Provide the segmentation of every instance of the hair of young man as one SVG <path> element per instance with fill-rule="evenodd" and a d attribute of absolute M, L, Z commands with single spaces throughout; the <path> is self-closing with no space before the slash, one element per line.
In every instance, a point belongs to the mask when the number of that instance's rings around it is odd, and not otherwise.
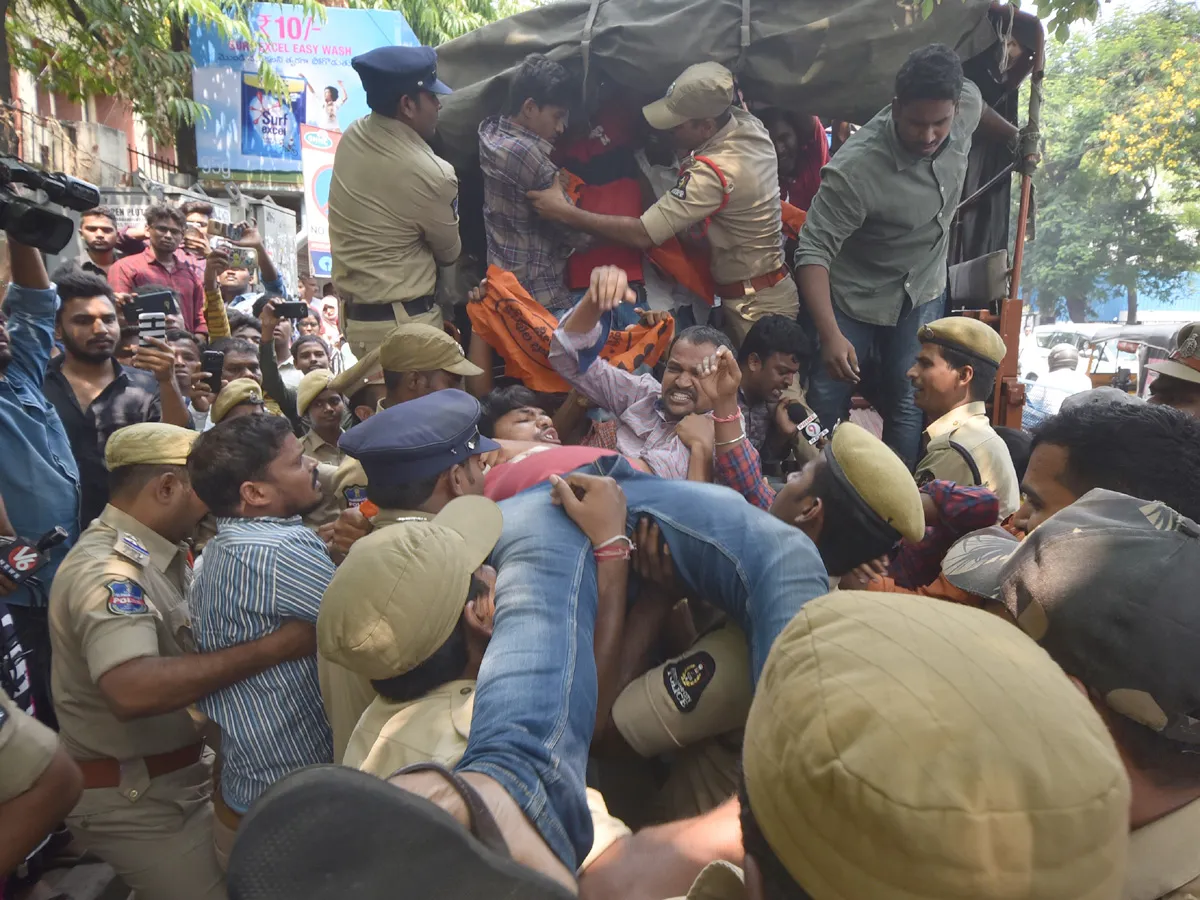
<path fill-rule="evenodd" d="M 179 293 L 168 285 L 155 283 L 156 284 L 148 284 L 137 286 L 133 289 L 136 295 L 141 295 L 160 292 L 167 292 L 171 293 L 177 304 L 179 300 Z"/>
<path fill-rule="evenodd" d="M 263 480 L 269 466 L 278 456 L 292 430 L 287 418 L 271 415 L 240 416 L 223 422 L 202 434 L 196 441 L 188 458 L 188 473 L 195 492 L 216 516 L 236 516 L 241 502 L 241 487 L 245 482 Z"/>
<path fill-rule="evenodd" d="M 261 332 L 262 328 L 260 320 L 239 310 L 232 310 L 228 312 L 229 330 L 233 333 L 245 327 L 252 327 Z M 219 349 L 214 344 L 214 349 Z"/>
<path fill-rule="evenodd" d="M 60 302 L 55 318 L 61 322 L 64 311 L 69 302 L 78 299 L 106 296 L 116 309 L 115 295 L 107 280 L 98 274 L 84 270 L 73 263 L 60 266 L 51 277 L 55 284 Z"/>
<path fill-rule="evenodd" d="M 433 476 L 404 484 L 384 486 L 368 483 L 366 490 L 369 500 L 381 509 L 416 510 L 432 497 L 442 473 Z"/>
<path fill-rule="evenodd" d="M 865 533 L 844 495 L 844 491 L 827 463 L 817 470 L 811 489 L 812 496 L 822 501 L 822 517 L 821 534 L 815 543 L 830 576 L 842 576 L 862 563 L 875 559 L 889 551 L 896 541 L 879 536 L 872 536 Z"/>
<path fill-rule="evenodd" d="M 148 226 L 152 226 L 164 220 L 170 220 L 182 229 L 186 223 L 183 212 L 178 208 L 164 204 L 153 204 L 145 210 L 145 220 Z"/>
<path fill-rule="evenodd" d="M 444 684 L 461 678 L 468 661 L 467 645 L 464 626 L 461 617 L 448 640 L 428 658 L 411 670 L 401 675 L 386 679 L 373 680 L 372 684 L 376 691 L 388 701 L 402 703 L 417 700 Z"/>
<path fill-rule="evenodd" d="M 110 493 L 114 498 L 126 495 L 133 495 L 139 492 L 152 480 L 164 474 L 173 473 L 186 483 L 188 479 L 186 466 L 170 465 L 154 465 L 149 464 L 123 466 L 109 471 L 108 482 Z"/>
<path fill-rule="evenodd" d="M 1134 768 L 1159 788 L 1200 789 L 1200 755 L 1193 744 L 1187 744 L 1162 736 L 1151 729 L 1109 708 L 1103 696 L 1089 687 L 1088 692 L 1094 703 L 1099 708 L 1114 741 L 1121 749 Z"/>
<path fill-rule="evenodd" d="M 276 301 L 286 301 L 286 297 L 278 293 L 267 292 L 260 296 L 254 303 L 252 309 L 253 316 L 257 318 L 261 318 L 263 311 L 269 302 Z"/>
<path fill-rule="evenodd" d="M 957 103 L 960 99 L 964 77 L 961 61 L 953 49 L 943 44 L 932 44 L 912 52 L 898 72 L 895 80 L 894 97 L 902 104 L 916 101 L 933 100 L 948 100 Z"/>
<path fill-rule="evenodd" d="M 497 422 L 504 416 L 513 411 L 529 407 L 541 408 L 536 393 L 523 385 L 512 385 L 494 389 L 481 400 L 481 414 L 478 426 L 480 433 L 488 437 L 494 437 Z"/>
<path fill-rule="evenodd" d="M 762 879 L 762 894 L 768 900 L 812 900 L 811 896 L 800 887 L 769 845 L 754 816 L 745 785 L 744 777 L 739 776 L 738 796 L 740 805 L 740 819 L 744 852 L 753 858 Z"/>
<path fill-rule="evenodd" d="M 193 213 L 198 213 L 208 217 L 212 217 L 214 213 L 214 207 L 209 201 L 189 201 L 181 205 L 181 211 L 185 217 Z"/>
<path fill-rule="evenodd" d="M 95 217 L 103 217 L 108 219 L 115 229 L 117 225 L 115 214 L 112 209 L 106 206 L 96 206 L 80 214 L 81 223 L 83 219 Z"/>
<path fill-rule="evenodd" d="M 258 355 L 258 347 L 250 341 L 243 338 L 235 337 L 228 337 L 217 340 L 211 345 L 211 349 L 226 354 L 247 354 Z"/>
<path fill-rule="evenodd" d="M 331 356 L 331 351 L 327 342 L 318 335 L 314 334 L 300 336 L 296 339 L 291 346 L 291 353 L 294 358 L 305 344 L 314 343 L 318 344 L 325 352 L 327 356 Z"/>
<path fill-rule="evenodd" d="M 752 353 L 764 364 L 773 354 L 780 353 L 794 357 L 801 364 L 813 354 L 813 347 L 806 332 L 797 322 L 790 318 L 780 315 L 768 315 L 759 319 L 748 332 L 738 352 L 739 365 L 744 366 Z"/>
<path fill-rule="evenodd" d="M 998 370 L 998 366 L 987 363 L 948 347 L 939 345 L 938 349 L 948 365 L 957 370 L 961 370 L 969 366 L 974 373 L 969 387 L 968 396 L 971 401 L 986 401 L 993 393 Z"/>
<path fill-rule="evenodd" d="M 169 344 L 173 344 L 181 342 L 190 342 L 196 347 L 197 351 L 202 351 L 204 348 L 199 337 L 189 332 L 177 329 L 169 329 L 166 333 L 166 340 Z"/>
<path fill-rule="evenodd" d="M 1096 487 L 1116 491 L 1147 501 L 1161 501 L 1193 521 L 1200 521 L 1200 420 L 1173 408 L 1143 404 L 1081 404 L 1046 419 L 1033 433 L 1032 450 L 1045 443 L 1066 449 L 1068 462 L 1061 482 L 1079 497 Z"/>
<path fill-rule="evenodd" d="M 511 86 L 506 111 L 507 116 L 515 116 L 519 114 L 526 100 L 531 100 L 539 107 L 552 106 L 569 108 L 577 97 L 573 78 L 562 65 L 541 54 L 534 53 L 526 57 L 516 75 Z"/>
<path fill-rule="evenodd" d="M 993 428 L 1001 438 L 1009 452 L 1019 484 L 1023 480 L 1032 450 L 1032 437 L 1028 432 L 1018 429 L 1001 426 L 997 426 Z"/>
<path fill-rule="evenodd" d="M 695 345 L 711 344 L 717 347 L 723 346 L 733 350 L 732 342 L 726 334 L 718 329 L 705 325 L 693 325 L 676 334 L 668 349 L 665 358 L 669 358 L 676 344 L 680 342 L 685 342 Z"/>

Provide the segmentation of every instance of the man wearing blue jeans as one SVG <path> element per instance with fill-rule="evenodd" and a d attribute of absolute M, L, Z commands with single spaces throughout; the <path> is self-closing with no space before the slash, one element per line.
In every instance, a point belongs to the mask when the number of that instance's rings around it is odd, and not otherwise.
<path fill-rule="evenodd" d="M 951 47 L 932 45 L 914 51 L 897 74 L 893 101 L 847 141 L 822 171 L 822 181 L 800 233 L 794 263 L 797 284 L 821 342 L 821 356 L 811 372 L 806 399 L 828 429 L 847 416 L 851 395 L 860 378 L 860 362 L 875 359 L 877 388 L 870 395 L 884 420 L 884 440 L 912 469 L 918 457 L 923 419 L 906 374 L 919 349 L 919 327 L 944 315 L 946 279 L 950 228 L 962 190 L 974 133 L 995 141 L 1015 141 L 1018 129 L 985 105 L 977 86 L 964 79 L 960 61 Z"/>

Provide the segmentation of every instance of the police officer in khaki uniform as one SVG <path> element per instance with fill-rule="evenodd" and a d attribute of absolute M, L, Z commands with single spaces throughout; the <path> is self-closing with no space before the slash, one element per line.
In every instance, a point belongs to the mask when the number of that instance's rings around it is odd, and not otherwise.
<path fill-rule="evenodd" d="M 774 145 L 765 127 L 756 117 L 735 106 L 734 78 L 728 69 L 710 61 L 692 66 L 682 73 L 663 98 L 645 107 L 642 113 L 653 128 L 670 133 L 677 152 L 686 157 L 675 185 L 639 218 L 600 215 L 575 208 L 557 186 L 529 194 L 539 215 L 606 240 L 644 250 L 662 244 L 675 234 L 705 236 L 711 249 L 711 270 L 726 313 L 725 329 L 737 346 L 757 319 L 771 312 L 795 319 L 799 308 L 798 290 L 784 263 L 777 158 Z"/>
<path fill-rule="evenodd" d="M 341 762 L 385 779 L 405 766 L 432 761 L 451 768 L 465 754 L 473 709 L 475 678 L 492 630 L 494 574 L 480 568 L 499 539 L 503 523 L 499 508 L 487 498 L 463 495 L 447 503 L 435 516 L 387 511 L 376 518 L 377 529 L 355 546 L 326 591 L 317 625 L 320 654 L 362 677 L 370 678 L 376 694 L 354 728 Z M 451 643 L 465 664 L 461 675 L 411 700 L 397 699 L 409 694 L 405 676 Z M 581 866 L 581 871 L 629 830 L 609 814 L 599 791 L 588 790 L 595 834 L 592 850 Z M 396 463 L 413 465 L 415 460 L 400 453 Z"/>
<path fill-rule="evenodd" d="M 669 773 L 657 799 L 656 818 L 664 821 L 701 815 L 726 800 L 734 793 L 740 768 L 741 734 L 751 703 L 751 678 L 746 637 L 737 627 L 727 624 L 699 638 L 687 652 L 636 678 L 619 696 L 612 710 L 613 724 L 632 750 L 643 758 L 663 757 L 669 761 Z M 813 486 L 823 469 L 838 483 L 837 495 L 824 497 L 822 503 L 838 506 L 843 521 L 854 524 L 840 539 L 865 553 L 882 552 L 902 537 L 920 541 L 926 530 L 921 497 L 903 462 L 883 442 L 852 422 L 837 426 L 831 440 L 812 463 L 780 491 L 770 512 L 776 517 L 795 524 L 813 540 L 832 574 L 841 574 L 847 562 L 829 558 L 823 518 L 813 516 Z"/>
<path fill-rule="evenodd" d="M 483 371 L 466 359 L 460 345 L 443 330 L 422 324 L 410 324 L 393 328 L 379 348 L 378 358 L 387 392 L 378 404 L 375 412 L 442 390 L 461 389 L 464 377 L 479 376 Z M 359 507 L 366 499 L 367 477 L 360 462 L 351 453 L 340 465 L 333 482 L 334 494 L 343 508 Z"/>
<path fill-rule="evenodd" d="M 19 707 L 4 690 L 0 688 L 0 884 L 43 840 L 73 808 L 82 790 L 82 777 L 76 765 L 61 747 L 54 732 Z"/>
<path fill-rule="evenodd" d="M 930 421 L 924 433 L 927 442 L 925 454 L 915 468 L 919 485 L 938 478 L 966 485 L 984 485 L 999 497 L 1002 519 L 1016 511 L 1020 505 L 1019 485 L 1009 451 L 987 418 L 985 402 L 993 390 L 997 371 L 1007 349 L 998 332 L 979 320 L 963 316 L 949 316 L 922 326 L 918 333 L 922 346 L 908 375 L 916 390 L 914 401 Z"/>
<path fill-rule="evenodd" d="M 337 427 L 340 436 L 340 413 L 344 406 L 344 401 L 340 393 L 330 386 L 335 376 L 328 369 L 315 369 L 304 376 L 298 385 L 296 401 L 298 416 L 303 417 L 307 415 L 315 402 L 319 399 L 337 403 L 339 415 Z M 305 454 L 323 464 L 335 466 L 339 465 L 346 456 L 339 450 L 336 439 L 331 442 L 317 432 L 316 428 L 311 428 L 300 440 Z M 327 437 L 336 437 L 330 433 Z"/>
<path fill-rule="evenodd" d="M 1168 359 L 1155 361 L 1147 364 L 1146 369 L 1156 375 L 1149 383 L 1149 403 L 1170 406 L 1200 418 L 1200 323 L 1191 323 L 1178 330 L 1173 340 L 1176 348 Z"/>
<path fill-rule="evenodd" d="M 1122 896 L 1127 900 L 1195 900 L 1200 894 L 1200 732 L 1194 712 L 1200 705 L 1200 656 L 1194 651 L 1200 616 L 1194 595 L 1200 576 L 1200 525 L 1165 505 L 1097 488 L 1042 523 L 1018 544 L 1005 535 L 977 533 L 970 566 L 961 573 L 969 590 L 990 598 L 1082 686 L 1111 733 L 1129 773 L 1132 790 L 1128 871 Z"/>
<path fill-rule="evenodd" d="M 742 871 L 722 862 L 707 867 L 686 896 L 719 900 L 804 895 L 819 900 L 853 897 L 877 900 L 959 896 L 988 900 L 1018 896 L 1038 900 L 1117 900 L 1123 882 L 1129 791 L 1118 754 L 1083 694 L 1015 628 L 987 613 L 932 598 L 910 597 L 900 604 L 882 593 L 837 592 L 809 602 L 777 638 L 760 679 L 746 727 L 741 795 L 741 840 L 747 860 L 744 886 Z"/>
<path fill-rule="evenodd" d="M 436 77 L 436 53 L 432 48 L 387 46 L 356 57 L 350 62 L 361 78 L 371 113 L 351 124 L 341 138 L 336 151 L 329 197 L 329 226 L 334 284 L 342 300 L 340 322 L 353 351 L 359 357 L 377 346 L 397 323 L 420 322 L 441 327 L 442 313 L 434 298 L 438 267 L 453 263 L 462 251 L 458 228 L 458 183 L 452 166 L 434 154 L 428 143 L 435 135 L 441 96 L 452 91 Z"/>
<path fill-rule="evenodd" d="M 210 754 L 205 752 L 200 729 L 187 708 L 198 699 L 286 660 L 311 653 L 311 626 L 287 626 L 266 638 L 210 654 L 195 654 L 185 596 L 192 576 L 185 541 L 206 510 L 191 489 L 185 464 L 196 433 L 167 424 L 145 423 L 119 429 L 105 447 L 111 490 L 110 503 L 68 554 L 54 580 L 49 603 L 50 638 L 53 649 L 52 683 L 63 744 L 83 772 L 85 792 L 66 823 L 80 843 L 110 864 L 141 900 L 217 900 L 226 894 L 213 845 Z"/>
<path fill-rule="evenodd" d="M 266 414 L 265 401 L 261 386 L 252 379 L 242 378 L 230 382 L 222 388 L 214 400 L 210 411 L 209 422 L 213 427 L 225 420 L 247 415 Z"/>

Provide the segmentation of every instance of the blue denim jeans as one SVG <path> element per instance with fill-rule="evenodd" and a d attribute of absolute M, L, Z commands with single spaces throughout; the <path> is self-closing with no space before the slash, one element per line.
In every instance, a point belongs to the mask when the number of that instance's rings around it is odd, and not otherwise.
<path fill-rule="evenodd" d="M 839 329 L 854 347 L 860 366 L 864 369 L 873 362 L 875 388 L 870 398 L 883 419 L 883 439 L 911 469 L 915 467 L 920 450 L 923 414 L 914 404 L 914 390 L 906 374 L 915 361 L 921 345 L 917 335 L 920 327 L 942 316 L 946 305 L 943 297 L 915 308 L 906 308 L 895 326 L 872 325 L 853 319 L 835 305 L 834 310 Z M 809 406 L 820 417 L 822 426 L 831 429 L 837 421 L 848 419 L 850 399 L 856 386 L 831 378 L 819 355 L 814 359 L 806 395 Z"/>
<path fill-rule="evenodd" d="M 591 848 L 593 833 L 585 795 L 585 769 L 596 716 L 597 682 L 593 645 L 597 602 L 597 572 L 589 541 L 549 498 L 550 484 L 544 483 L 503 502 L 504 532 L 491 558 L 497 570 L 495 630 L 480 668 L 468 745 L 458 769 L 488 775 L 505 786 L 567 868 L 575 869 Z M 621 457 L 608 457 L 581 471 L 615 477 L 626 492 L 630 530 L 643 515 L 653 517 L 669 547 L 676 572 L 692 597 L 708 601 L 729 614 L 749 636 L 752 677 L 757 680 L 774 639 L 806 601 L 828 592 L 828 576 L 815 546 L 802 532 L 758 509 L 724 487 L 663 479 L 636 471 Z"/>

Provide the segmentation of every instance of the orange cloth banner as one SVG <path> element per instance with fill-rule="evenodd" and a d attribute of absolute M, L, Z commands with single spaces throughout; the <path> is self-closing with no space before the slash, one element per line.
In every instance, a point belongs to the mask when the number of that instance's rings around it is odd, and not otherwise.
<path fill-rule="evenodd" d="M 529 295 L 512 273 L 490 265 L 487 274 L 487 292 L 481 301 L 468 303 L 467 308 L 473 330 L 504 360 L 506 375 L 520 379 L 531 390 L 548 393 L 565 393 L 571 388 L 554 370 L 548 359 L 551 337 L 559 324 L 557 318 Z M 600 353 L 601 358 L 619 368 L 632 372 L 643 364 L 653 367 L 667 350 L 674 335 L 674 320 L 670 317 L 654 326 L 637 324 L 623 331 L 612 331 Z"/>

